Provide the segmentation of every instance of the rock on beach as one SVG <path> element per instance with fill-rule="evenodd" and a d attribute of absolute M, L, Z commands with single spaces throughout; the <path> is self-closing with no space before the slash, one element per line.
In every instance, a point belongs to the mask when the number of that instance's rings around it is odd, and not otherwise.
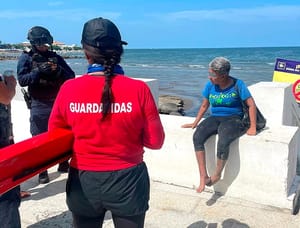
<path fill-rule="evenodd" d="M 185 114 L 185 110 L 189 109 L 192 105 L 192 101 L 185 99 L 185 100 L 177 96 L 171 95 L 160 95 L 159 98 L 159 113 L 163 114 L 176 115 L 180 115 L 184 116 Z"/>

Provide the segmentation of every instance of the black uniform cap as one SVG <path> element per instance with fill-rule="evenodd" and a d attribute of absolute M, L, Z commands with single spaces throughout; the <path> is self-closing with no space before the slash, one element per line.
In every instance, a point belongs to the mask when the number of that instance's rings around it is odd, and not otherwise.
<path fill-rule="evenodd" d="M 122 41 L 120 33 L 118 29 L 114 23 L 107 19 L 105 19 L 100 17 L 98 18 L 92 19 L 88 21 L 84 24 L 84 27 L 82 33 L 82 38 L 81 43 L 84 44 L 99 48 L 100 47 L 117 47 L 123 45 L 127 45 L 127 42 L 123 41 Z"/>

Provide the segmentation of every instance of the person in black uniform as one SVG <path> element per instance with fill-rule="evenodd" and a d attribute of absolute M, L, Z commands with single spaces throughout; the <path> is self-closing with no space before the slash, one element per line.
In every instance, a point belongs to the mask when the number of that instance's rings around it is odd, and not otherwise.
<path fill-rule="evenodd" d="M 47 131 L 48 125 L 48 121 L 53 104 L 61 85 L 67 80 L 75 77 L 75 74 L 62 57 L 52 50 L 53 37 L 46 28 L 39 26 L 33 26 L 28 33 L 28 40 L 30 41 L 31 47 L 30 51 L 24 51 L 19 58 L 17 66 L 17 73 L 18 81 L 21 87 L 28 87 L 27 105 L 30 110 L 30 129 L 32 136 L 34 136 Z M 47 170 L 39 174 L 39 183 L 49 183 L 49 178 Z M 69 165 L 68 160 L 59 164 L 58 169 L 59 172 L 68 172 Z"/>

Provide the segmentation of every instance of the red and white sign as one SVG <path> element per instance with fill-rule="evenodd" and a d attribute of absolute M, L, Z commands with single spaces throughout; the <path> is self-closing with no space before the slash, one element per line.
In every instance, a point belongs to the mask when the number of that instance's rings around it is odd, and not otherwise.
<path fill-rule="evenodd" d="M 292 91 L 297 103 L 300 103 L 300 79 L 296 81 L 295 81 L 292 88 Z"/>

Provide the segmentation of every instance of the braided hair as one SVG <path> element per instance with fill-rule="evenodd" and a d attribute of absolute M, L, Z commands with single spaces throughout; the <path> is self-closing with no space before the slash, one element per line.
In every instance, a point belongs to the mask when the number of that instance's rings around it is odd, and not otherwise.
<path fill-rule="evenodd" d="M 114 71 L 115 66 L 120 63 L 121 59 L 121 55 L 123 54 L 123 49 L 122 45 L 118 46 L 106 47 L 99 47 L 97 48 L 83 43 L 83 48 L 85 51 L 93 61 L 94 63 L 101 64 L 104 68 L 105 82 L 102 93 L 101 102 L 103 106 L 102 112 L 103 116 L 102 115 L 102 120 L 104 120 L 110 111 L 111 109 L 111 105 L 113 102 L 113 93 L 111 89 L 112 81 L 113 78 L 115 74 Z"/>

